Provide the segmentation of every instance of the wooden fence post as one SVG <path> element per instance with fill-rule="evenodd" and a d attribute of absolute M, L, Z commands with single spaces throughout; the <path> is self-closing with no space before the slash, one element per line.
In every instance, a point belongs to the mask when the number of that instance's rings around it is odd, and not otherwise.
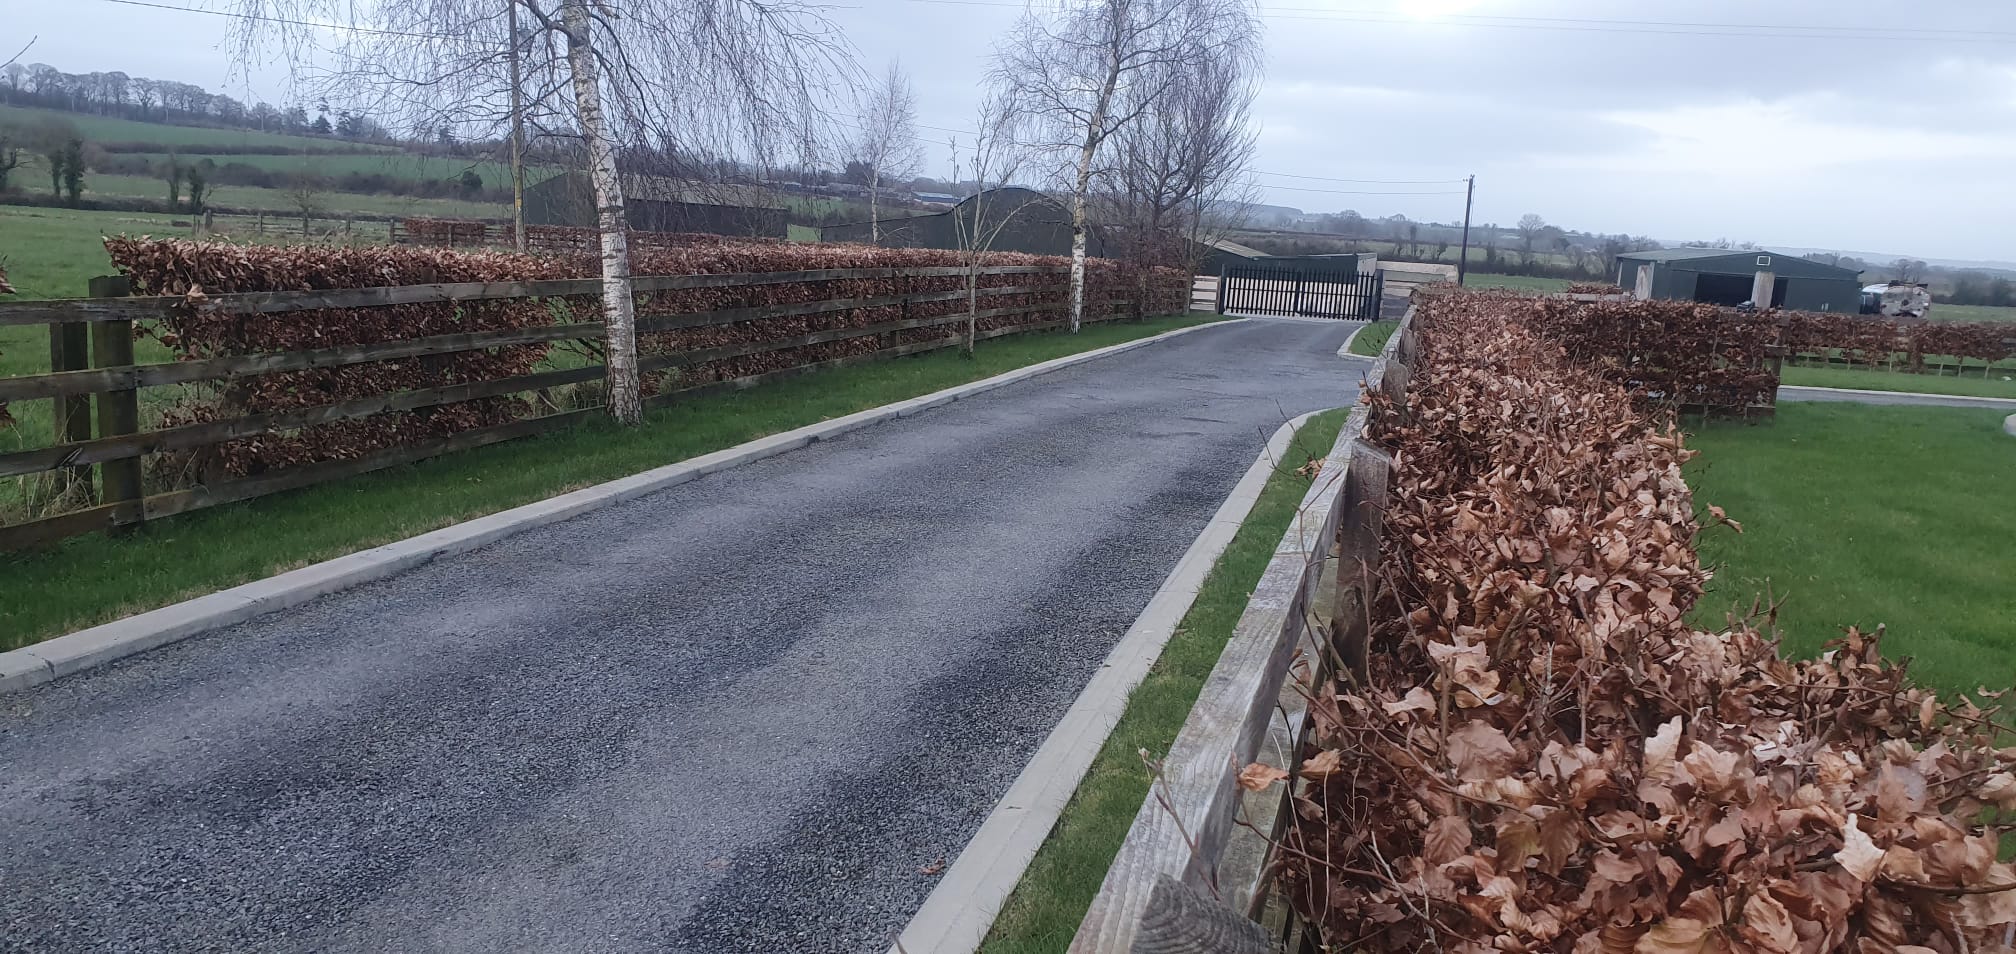
<path fill-rule="evenodd" d="M 131 319 L 96 322 L 92 326 L 94 367 L 102 369 L 134 365 L 133 326 Z M 138 393 L 136 389 L 102 392 L 97 399 L 98 436 L 102 438 L 135 434 L 139 430 Z M 104 503 L 139 502 L 143 496 L 141 458 L 136 457 L 101 463 Z M 130 282 L 122 276 L 91 278 L 89 287 L 92 298 L 123 297 L 130 294 Z M 136 505 L 128 520 L 136 522 L 142 517 Z"/>
<path fill-rule="evenodd" d="M 56 322 L 50 324 L 50 371 L 55 372 L 85 370 L 89 368 L 89 326 L 79 322 Z M 57 443 L 76 443 L 90 440 L 92 436 L 91 403 L 88 394 L 52 398 L 53 440 Z M 54 491 L 59 497 L 81 483 L 86 499 L 93 493 L 90 466 L 79 466 L 57 471 Z"/>

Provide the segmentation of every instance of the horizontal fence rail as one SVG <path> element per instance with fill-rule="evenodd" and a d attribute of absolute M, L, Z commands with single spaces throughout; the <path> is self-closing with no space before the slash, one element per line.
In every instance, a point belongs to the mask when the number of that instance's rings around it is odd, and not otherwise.
<path fill-rule="evenodd" d="M 397 305 L 602 296 L 600 279 L 464 283 L 193 296 L 121 297 L 124 279 L 93 280 L 93 298 L 0 304 L 0 325 L 49 324 L 51 371 L 0 379 L 0 403 L 47 399 L 53 415 L 52 443 L 0 453 L 0 478 L 51 474 L 57 491 L 82 487 L 83 505 L 0 527 L 0 550 L 15 549 L 356 474 L 571 425 L 602 411 L 599 407 L 564 409 L 548 400 L 545 412 L 361 453 L 241 477 L 213 476 L 148 494 L 143 485 L 142 459 L 325 425 L 519 394 L 544 396 L 552 389 L 601 381 L 607 366 L 594 363 L 328 400 L 312 406 L 244 410 L 227 418 L 142 428 L 137 397 L 142 389 L 182 385 L 222 388 L 264 375 L 424 359 L 519 346 L 577 342 L 592 347 L 605 336 L 600 321 L 452 333 L 323 348 L 219 356 L 152 364 L 134 362 L 134 323 L 161 319 L 182 308 L 290 321 L 290 313 Z M 1066 266 L 859 268 L 638 277 L 640 335 L 798 318 L 852 321 L 845 313 L 877 308 L 891 318 L 805 331 L 787 324 L 788 334 L 640 355 L 640 372 L 646 376 L 832 343 L 869 340 L 866 349 L 825 359 L 816 351 L 787 366 L 717 380 L 667 381 L 645 401 L 652 407 L 819 370 L 960 345 L 967 321 L 986 324 L 975 329 L 975 340 L 1066 325 L 1062 283 L 997 285 L 685 312 L 651 313 L 651 293 L 700 288 L 731 289 L 865 279 L 893 280 L 978 278 L 1012 282 L 1015 276 L 1062 278 Z M 1127 300 L 1100 299 L 1088 304 L 1086 322 L 1112 320 L 1133 310 Z M 1164 292 L 1180 308 L 1181 290 Z M 935 308 L 913 316 L 915 305 Z"/>
<path fill-rule="evenodd" d="M 223 294 L 199 297 L 169 296 L 96 298 L 0 303 L 0 325 L 59 323 L 157 319 L 176 307 L 191 307 L 223 314 L 269 314 L 323 309 L 529 298 L 600 296 L 602 288 L 601 278 L 512 282 L 480 282 L 406 285 L 363 288 Z M 692 289 L 755 286 L 856 279 L 963 277 L 968 270 L 957 265 L 903 269 L 869 268 L 637 277 L 632 281 L 635 293 Z M 988 266 L 978 272 L 981 276 L 1066 273 L 1062 266 Z"/>

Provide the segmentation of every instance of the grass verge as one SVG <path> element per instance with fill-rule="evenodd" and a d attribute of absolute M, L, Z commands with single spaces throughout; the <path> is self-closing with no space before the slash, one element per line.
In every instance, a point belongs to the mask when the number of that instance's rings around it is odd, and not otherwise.
<path fill-rule="evenodd" d="M 1148 791 L 1148 778 L 1139 754 L 1143 748 L 1157 758 L 1167 751 L 1247 605 L 1250 596 L 1307 489 L 1309 480 L 1293 472 L 1310 458 L 1328 454 L 1349 409 L 1321 412 L 1305 423 L 1267 483 L 1255 506 L 1207 577 L 1196 599 L 1146 678 L 1129 698 L 1127 709 L 1022 880 L 1001 911 L 982 949 L 985 954 L 1051 954 L 1066 949 Z"/>
<path fill-rule="evenodd" d="M 1365 356 L 1377 356 L 1398 327 L 1398 320 L 1380 320 L 1371 323 L 1359 331 L 1350 341 L 1350 353 Z"/>
<path fill-rule="evenodd" d="M 2016 490 L 2016 441 L 2001 430 L 2003 411 L 1786 402 L 1767 424 L 1717 423 L 1693 435 L 1689 445 L 1703 452 L 1686 466 L 1700 506 L 1721 504 L 1746 532 L 1712 529 L 1702 534 L 1701 553 L 1722 566 L 1695 616 L 1705 626 L 1719 625 L 1732 605 L 1744 606 L 1766 590 L 1786 600 L 1779 617 L 1788 653 L 1811 655 L 1848 625 L 1891 627 L 1885 646 L 1890 655 L 1915 657 L 1913 672 L 1925 684 L 1946 691 L 2010 687 L 2016 672 Z"/>
<path fill-rule="evenodd" d="M 1525 291 L 1553 293 L 1565 291 L 1571 282 L 1565 279 L 1495 274 L 1481 274 L 1473 272 L 1466 277 L 1466 286 L 1473 288 L 1501 288 Z"/>
<path fill-rule="evenodd" d="M 1807 367 L 1788 365 L 1782 370 L 1781 383 L 1787 385 L 2010 398 L 2016 398 L 2016 371 L 1995 372 L 1988 378 L 1840 368 Z"/>
<path fill-rule="evenodd" d="M 1190 315 L 1133 323 L 1088 325 L 1080 334 L 1038 333 L 982 341 L 973 360 L 949 351 L 818 372 L 733 394 L 706 397 L 654 413 L 636 430 L 591 424 L 326 484 L 170 518 L 122 536 L 95 535 L 75 538 L 46 550 L 0 556 L 0 651 L 139 612 L 765 436 L 1075 353 L 1216 320 L 1216 316 Z"/>

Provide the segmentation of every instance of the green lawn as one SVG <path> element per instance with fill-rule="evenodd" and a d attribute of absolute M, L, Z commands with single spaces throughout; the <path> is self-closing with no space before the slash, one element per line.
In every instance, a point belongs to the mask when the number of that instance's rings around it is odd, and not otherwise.
<path fill-rule="evenodd" d="M 1709 528 L 1700 541 L 1703 558 L 1723 565 L 1695 617 L 1704 625 L 1719 625 L 1731 605 L 1747 606 L 1767 590 L 1786 600 L 1780 618 L 1789 653 L 1810 655 L 1847 625 L 1889 625 L 1888 654 L 1914 657 L 1913 672 L 1926 684 L 1947 691 L 2010 687 L 2016 678 L 2016 440 L 2002 432 L 2002 411 L 1786 402 L 1770 424 L 1712 424 L 1689 442 L 1702 453 L 1686 466 L 1699 506 L 1721 505 L 1746 531 Z"/>
<path fill-rule="evenodd" d="M 1932 320 L 1967 321 L 2016 321 L 2016 307 L 2007 307 L 1976 305 L 1946 304 L 1933 304 L 1928 316 Z"/>
<path fill-rule="evenodd" d="M 1398 320 L 1381 320 L 1373 322 L 1362 329 L 1351 339 L 1350 353 L 1367 356 L 1377 356 L 1398 327 Z"/>
<path fill-rule="evenodd" d="M 982 950 L 986 954 L 1054 954 L 1067 948 L 1148 791 L 1148 776 L 1139 753 L 1144 750 L 1159 759 L 1168 749 L 1247 605 L 1251 593 L 1295 513 L 1310 481 L 1293 473 L 1310 458 L 1327 455 L 1348 411 L 1341 409 L 1316 415 L 1298 432 L 1293 446 L 1276 468 L 1255 507 L 1208 575 L 1198 596 L 1146 679 L 1130 696 L 1127 709 L 1022 880 L 1001 911 Z"/>
<path fill-rule="evenodd" d="M 1875 370 L 1789 366 L 1782 370 L 1781 383 L 1789 385 L 1995 397 L 2016 398 L 2016 370 L 2001 370 L 1984 379 L 1972 373 L 1965 376 L 1921 374 Z"/>
<path fill-rule="evenodd" d="M 653 414 L 635 431 L 595 424 L 150 523 L 124 538 L 99 535 L 74 538 L 47 550 L 0 556 L 0 650 L 309 564 L 775 433 L 1078 352 L 1217 319 L 1196 315 L 1088 326 L 1081 334 L 1039 333 L 982 341 L 973 360 L 949 351 L 820 372 L 732 394 L 701 398 Z"/>
<path fill-rule="evenodd" d="M 793 242 L 820 242 L 820 230 L 814 227 L 795 224 L 787 224 L 787 240 Z"/>
<path fill-rule="evenodd" d="M 1570 280 L 1550 278 L 1477 273 L 1473 272 L 1466 276 L 1466 287 L 1475 288 L 1498 288 L 1549 293 L 1564 292 L 1571 283 Z"/>
<path fill-rule="evenodd" d="M 316 195 L 323 215 L 339 217 L 346 212 L 386 215 L 463 218 L 496 218 L 508 216 L 508 207 L 504 204 L 469 200 L 325 191 Z M 221 185 L 210 190 L 207 201 L 214 206 L 251 209 L 286 214 L 299 209 L 294 197 L 287 189 Z M 134 197 L 166 201 L 166 183 L 153 177 L 93 174 L 85 177 L 83 194 L 88 197 Z M 46 184 L 45 175 L 39 181 Z"/>
<path fill-rule="evenodd" d="M 207 157 L 217 164 L 238 163 L 273 172 L 286 174 L 309 173 L 327 178 L 335 178 L 349 173 L 378 174 L 406 180 L 447 180 L 457 178 L 466 170 L 475 170 L 489 188 L 508 188 L 510 174 L 508 163 L 486 158 L 464 158 L 396 152 L 341 155 L 204 155 L 199 151 L 182 151 L 174 158 L 186 165 Z M 534 184 L 561 172 L 556 167 L 528 165 L 526 171 L 527 185 Z M 165 163 L 169 155 L 164 152 L 134 155 L 155 163 Z"/>

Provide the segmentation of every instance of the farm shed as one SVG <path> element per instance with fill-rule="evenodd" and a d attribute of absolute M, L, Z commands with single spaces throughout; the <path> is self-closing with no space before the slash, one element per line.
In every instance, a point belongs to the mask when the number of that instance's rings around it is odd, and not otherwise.
<path fill-rule="evenodd" d="M 742 186 L 692 183 L 661 177 L 624 174 L 626 217 L 635 231 L 706 233 L 734 236 L 783 238 L 787 231 L 785 206 L 769 191 Z M 596 208 L 591 185 L 585 173 L 573 172 L 542 181 L 525 188 L 525 220 L 528 225 L 596 226 Z"/>
<path fill-rule="evenodd" d="M 1199 244 L 1197 274 L 1219 276 L 1228 268 L 1252 264 L 1269 257 L 1266 253 L 1225 239 L 1220 239 Z"/>
<path fill-rule="evenodd" d="M 1656 299 L 1687 300 L 1735 306 L 1751 299 L 1755 274 L 1768 271 L 1775 276 L 1772 306 L 1808 311 L 1859 312 L 1861 287 L 1860 272 L 1768 250 L 1736 250 L 1701 248 L 1684 248 L 1633 252 L 1618 256 L 1615 277 L 1620 288 L 1640 289 L 1639 278 L 1643 268 L 1650 293 L 1639 296 Z"/>
<path fill-rule="evenodd" d="M 1058 201 L 1033 190 L 1017 187 L 1004 187 L 984 191 L 963 200 L 947 211 L 881 220 L 879 242 L 872 242 L 870 222 L 858 222 L 821 228 L 821 242 L 880 244 L 885 247 L 957 250 L 962 247 L 962 235 L 971 235 L 976 216 L 988 230 L 1007 219 L 989 246 L 990 250 L 1050 255 L 1070 255 L 1071 245 L 1070 211 Z M 1096 229 L 1087 237 L 1088 256 L 1103 257 L 1105 244 Z"/>

